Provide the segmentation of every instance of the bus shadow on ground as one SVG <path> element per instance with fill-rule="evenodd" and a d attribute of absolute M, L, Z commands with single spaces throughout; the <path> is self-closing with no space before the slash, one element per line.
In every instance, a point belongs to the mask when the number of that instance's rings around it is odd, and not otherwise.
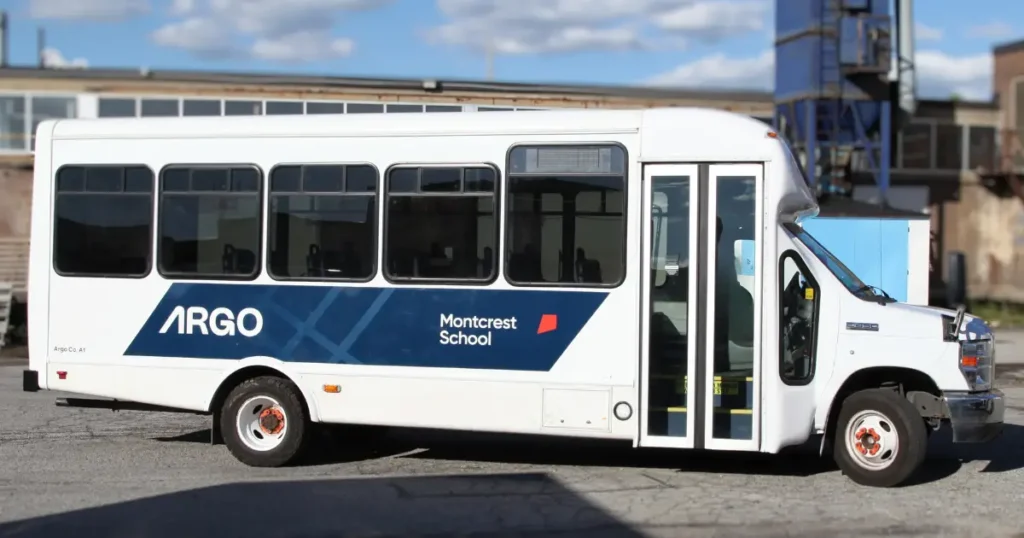
<path fill-rule="evenodd" d="M 1004 427 L 1001 435 L 988 443 L 974 444 L 953 444 L 951 438 L 951 433 L 948 428 L 935 433 L 930 441 L 928 467 L 940 468 L 945 467 L 949 469 L 946 475 L 955 474 L 965 463 L 986 462 L 979 472 L 986 473 L 1001 473 L 1014 471 L 1024 468 L 1024 426 L 1007 423 Z"/>
<path fill-rule="evenodd" d="M 190 490 L 0 524 L 0 535 L 33 538 L 72 536 L 79 538 L 126 536 L 153 538 L 219 538 L 251 536 L 297 537 L 326 536 L 377 536 L 528 535 L 534 536 L 639 537 L 643 535 L 544 473 L 471 475 L 234 483 Z M 629 494 L 629 487 L 618 492 L 604 490 L 600 493 Z"/>
<path fill-rule="evenodd" d="M 364 461 L 387 457 L 468 463 L 479 463 L 663 469 L 681 472 L 747 475 L 805 477 L 839 471 L 830 455 L 818 456 L 819 438 L 776 455 L 717 451 L 681 451 L 669 449 L 635 449 L 627 442 L 499 434 L 421 430 L 391 429 L 375 437 L 348 442 L 342 437 L 324 438 L 298 465 L 328 465 Z M 959 472 L 965 463 L 980 461 L 987 462 L 981 472 L 993 473 L 1006 472 L 1024 468 L 1024 427 L 1007 423 L 1000 437 L 986 444 L 953 444 L 947 427 L 931 436 L 928 458 L 918 474 L 905 487 L 940 481 Z M 161 441 L 209 442 L 209 429 Z"/>
<path fill-rule="evenodd" d="M 817 458 L 817 444 L 808 445 L 789 455 L 772 455 L 715 451 L 685 451 L 649 448 L 634 449 L 629 442 L 527 435 L 392 428 L 381 428 L 378 435 L 347 440 L 342 433 L 321 436 L 297 465 L 312 466 L 342 464 L 388 457 L 440 461 L 526 465 L 563 465 L 568 466 L 666 469 L 684 472 L 702 472 L 724 474 L 750 474 L 796 476 L 810 476 L 836 469 L 828 458 Z M 177 436 L 156 439 L 165 442 L 185 442 L 210 443 L 210 433 L 208 429 Z M 814 450 L 814 459 L 808 459 L 806 453 Z"/>

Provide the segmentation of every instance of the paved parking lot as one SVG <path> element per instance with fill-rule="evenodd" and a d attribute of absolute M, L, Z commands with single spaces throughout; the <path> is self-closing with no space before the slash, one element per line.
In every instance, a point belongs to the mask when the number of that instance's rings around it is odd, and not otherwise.
<path fill-rule="evenodd" d="M 507 535 L 652 536 L 923 536 L 1024 537 L 1024 364 L 1007 364 L 999 378 L 1012 398 L 1007 430 L 1002 438 L 988 446 L 953 446 L 943 434 L 933 437 L 932 455 L 921 483 L 895 490 L 870 490 L 853 485 L 828 462 L 801 455 L 782 457 L 744 457 L 635 451 L 618 445 L 585 447 L 578 443 L 445 434 L 397 433 L 369 448 L 327 450 L 304 467 L 267 470 L 250 469 L 235 461 L 223 446 L 210 447 L 205 417 L 55 408 L 54 393 L 20 393 L 20 365 L 9 359 L 0 370 L 0 537 L 121 536 L 166 538 L 252 536 L 278 537 Z M 999 348 L 1004 359 L 1016 351 L 1016 341 Z"/>

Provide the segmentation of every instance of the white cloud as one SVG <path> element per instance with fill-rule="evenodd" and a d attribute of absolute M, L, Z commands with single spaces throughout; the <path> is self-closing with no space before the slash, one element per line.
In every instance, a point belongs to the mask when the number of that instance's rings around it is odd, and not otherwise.
<path fill-rule="evenodd" d="M 711 40 L 738 35 L 748 32 L 758 32 L 764 30 L 771 14 L 771 4 L 762 0 L 743 0 L 728 2 L 721 1 L 717 2 L 704 1 L 682 6 L 669 12 L 654 16 L 654 24 L 663 29 Z"/>
<path fill-rule="evenodd" d="M 168 47 L 181 49 L 201 57 L 208 58 L 228 56 L 235 53 L 235 47 L 228 34 L 219 23 L 212 19 L 200 17 L 194 17 L 166 25 L 153 32 L 152 37 L 157 44 Z"/>
<path fill-rule="evenodd" d="M 375 9 L 388 4 L 393 0 L 209 0 L 211 16 L 230 24 L 243 33 L 254 35 L 276 37 L 301 31 L 326 30 L 332 28 L 340 13 Z"/>
<path fill-rule="evenodd" d="M 622 50 L 656 47 L 665 44 L 681 44 L 691 39 L 709 41 L 763 29 L 771 7 L 769 0 L 437 0 L 438 8 L 449 21 L 429 29 L 427 36 L 430 41 L 479 50 L 491 49 L 498 54 L 533 54 L 571 52 L 586 50 Z"/>
<path fill-rule="evenodd" d="M 181 49 L 201 57 L 244 57 L 272 61 L 293 63 L 322 60 L 350 55 L 355 45 L 350 39 L 334 36 L 331 31 L 342 14 L 377 8 L 390 4 L 391 0 L 175 0 L 171 11 L 188 17 L 168 24 L 152 34 L 153 41 L 164 46 Z"/>
<path fill-rule="evenodd" d="M 943 30 L 918 22 L 914 24 L 914 33 L 915 41 L 940 41 L 943 37 Z"/>
<path fill-rule="evenodd" d="M 177 16 L 182 16 L 191 14 L 196 8 L 196 0 L 174 0 L 170 10 L 171 14 Z"/>
<path fill-rule="evenodd" d="M 118 21 L 145 14 L 150 11 L 149 0 L 29 0 L 29 11 L 32 18 L 105 21 Z"/>
<path fill-rule="evenodd" d="M 942 52 L 933 50 L 922 50 L 915 53 L 915 66 L 917 70 L 918 93 L 922 96 L 946 99 L 955 94 L 970 100 L 990 100 L 992 96 L 991 84 L 993 69 L 993 61 L 991 55 L 987 53 L 965 56 L 952 56 Z"/>
<path fill-rule="evenodd" d="M 296 62 L 326 59 L 351 55 L 355 45 L 351 39 L 343 38 L 333 38 L 325 33 L 305 32 L 298 32 L 275 38 L 261 38 L 254 43 L 251 50 L 254 57 L 265 60 L 284 62 Z"/>
<path fill-rule="evenodd" d="M 719 88 L 726 89 L 772 90 L 774 82 L 774 51 L 769 49 L 756 56 L 741 58 L 731 58 L 721 53 L 709 55 L 689 63 L 683 64 L 672 70 L 652 77 L 646 81 L 649 85 L 709 89 Z"/>
<path fill-rule="evenodd" d="M 88 61 L 84 58 L 69 59 L 64 57 L 62 53 L 57 49 L 48 47 L 42 50 L 42 57 L 44 66 L 49 68 L 64 69 L 80 69 L 89 67 Z"/>
<path fill-rule="evenodd" d="M 967 36 L 972 38 L 993 39 L 1003 39 L 1013 37 L 1016 33 L 1012 26 L 1004 22 L 993 22 L 988 24 L 971 26 L 967 30 Z"/>

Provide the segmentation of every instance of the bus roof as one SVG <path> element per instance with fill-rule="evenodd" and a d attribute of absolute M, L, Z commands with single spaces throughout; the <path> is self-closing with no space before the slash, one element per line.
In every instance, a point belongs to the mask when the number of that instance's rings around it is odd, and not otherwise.
<path fill-rule="evenodd" d="M 636 133 L 641 129 L 684 128 L 698 139 L 728 139 L 733 144 L 750 136 L 763 140 L 770 127 L 748 115 L 711 108 L 676 107 L 626 110 L 549 110 L 475 113 L 452 113 L 236 116 L 154 118 L 118 118 L 50 120 L 40 126 L 40 132 L 46 134 L 46 123 L 53 123 L 51 138 L 56 140 L 110 138 L 126 139 L 167 138 L 206 138 L 392 136 L 464 135 L 481 134 L 535 134 Z"/>

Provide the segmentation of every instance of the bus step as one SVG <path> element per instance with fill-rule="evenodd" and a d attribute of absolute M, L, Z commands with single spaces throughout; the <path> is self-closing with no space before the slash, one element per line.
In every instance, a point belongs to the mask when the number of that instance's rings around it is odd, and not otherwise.
<path fill-rule="evenodd" d="M 56 406 L 61 407 L 91 408 L 94 409 L 109 409 L 113 411 L 119 411 L 123 410 L 178 413 L 188 413 L 200 415 L 205 415 L 205 412 L 135 402 L 103 399 L 75 398 L 56 398 Z"/>

